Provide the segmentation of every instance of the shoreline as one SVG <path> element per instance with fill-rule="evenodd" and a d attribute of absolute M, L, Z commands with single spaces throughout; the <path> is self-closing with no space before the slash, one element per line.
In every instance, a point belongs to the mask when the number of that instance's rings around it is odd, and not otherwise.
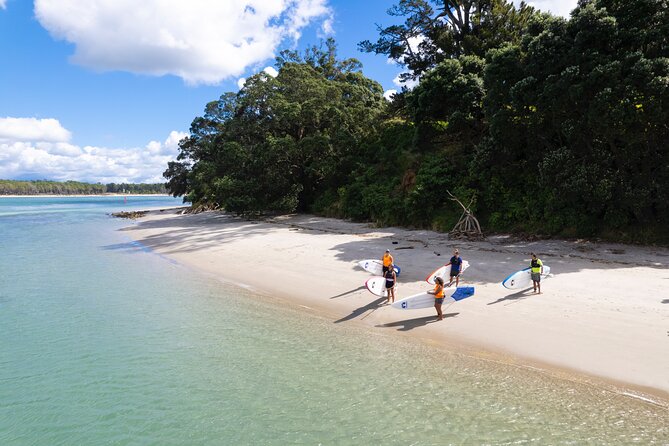
<path fill-rule="evenodd" d="M 372 228 L 368 225 L 312 216 L 284 216 L 262 221 L 248 221 L 218 212 L 178 215 L 173 211 L 152 212 L 124 230 L 132 239 L 177 262 L 221 280 L 304 307 L 338 323 L 354 323 L 419 339 L 438 347 L 519 367 L 537 369 L 549 376 L 581 382 L 667 407 L 669 400 L 669 342 L 667 338 L 669 299 L 661 298 L 668 274 L 669 250 L 664 248 L 549 240 L 522 242 L 498 235 L 479 242 L 449 240 L 447 234 L 394 228 Z M 430 271 L 447 262 L 452 248 L 457 246 L 472 266 L 461 279 L 478 290 L 474 297 L 444 308 L 445 320 L 436 324 L 434 309 L 402 311 L 380 304 L 386 299 L 371 295 L 363 286 L 369 275 L 355 265 L 356 260 L 379 257 L 386 247 L 392 250 L 397 263 L 402 267 L 397 293 L 399 299 L 430 287 L 422 280 Z M 557 276 L 543 282 L 542 295 L 505 290 L 498 282 L 509 273 L 522 268 L 530 251 L 536 251 Z M 639 293 L 637 282 L 647 285 L 647 293 Z"/>

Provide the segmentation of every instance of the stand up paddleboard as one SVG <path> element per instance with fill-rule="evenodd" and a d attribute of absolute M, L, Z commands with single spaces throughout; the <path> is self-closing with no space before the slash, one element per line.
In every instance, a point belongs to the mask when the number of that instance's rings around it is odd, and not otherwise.
<path fill-rule="evenodd" d="M 445 265 L 437 269 L 430 274 L 425 280 L 429 283 L 433 285 L 435 284 L 435 277 L 441 277 L 446 285 L 450 280 L 450 263 L 449 265 Z M 469 267 L 469 263 L 467 260 L 463 260 L 462 262 L 460 274 L 461 274 Z"/>
<path fill-rule="evenodd" d="M 433 307 L 435 303 L 435 295 L 425 292 L 414 295 L 395 302 L 391 306 L 397 309 L 406 310 L 420 309 Z M 448 304 L 465 299 L 474 295 L 475 291 L 475 287 L 458 287 L 453 291 L 452 289 L 452 294 L 449 296 L 447 291 L 445 291 L 444 304 Z"/>
<path fill-rule="evenodd" d="M 373 275 L 378 276 L 382 276 L 383 272 L 383 264 L 381 260 L 373 259 L 369 259 L 367 260 L 359 261 L 358 264 L 359 266 Z M 401 269 L 398 265 L 394 265 L 394 269 L 397 276 L 399 276 Z"/>
<path fill-rule="evenodd" d="M 527 288 L 532 286 L 531 273 L 531 268 L 529 267 L 519 271 L 513 273 L 503 280 L 502 284 L 505 288 L 514 290 Z M 543 265 L 543 271 L 542 278 L 547 277 L 550 273 L 550 267 L 546 265 Z"/>
<path fill-rule="evenodd" d="M 386 281 L 384 277 L 375 276 L 367 280 L 365 284 L 368 290 L 373 294 L 377 296 L 384 297 L 388 296 L 385 285 Z"/>

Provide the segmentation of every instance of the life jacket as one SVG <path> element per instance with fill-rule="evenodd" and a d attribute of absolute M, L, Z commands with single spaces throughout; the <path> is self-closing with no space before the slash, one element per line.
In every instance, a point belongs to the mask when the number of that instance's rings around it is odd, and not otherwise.
<path fill-rule="evenodd" d="M 444 289 L 442 285 L 436 284 L 434 289 L 435 293 L 435 299 L 444 297 Z"/>
<path fill-rule="evenodd" d="M 540 259 L 532 259 L 531 262 L 531 272 L 534 273 L 540 273 L 541 271 L 542 263 Z"/>

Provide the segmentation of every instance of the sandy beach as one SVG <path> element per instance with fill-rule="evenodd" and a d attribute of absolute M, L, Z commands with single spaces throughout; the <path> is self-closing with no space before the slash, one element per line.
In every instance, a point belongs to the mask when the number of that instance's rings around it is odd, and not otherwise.
<path fill-rule="evenodd" d="M 377 332 L 411 336 L 444 348 L 455 349 L 487 359 L 541 369 L 544 373 L 609 387 L 667 404 L 669 389 L 669 249 L 576 241 L 521 241 L 497 235 L 480 242 L 449 240 L 448 234 L 396 228 L 374 228 L 368 225 L 306 215 L 280 217 L 263 221 L 249 221 L 218 212 L 181 215 L 174 209 L 161 212 L 154 211 L 123 230 L 129 237 L 174 260 L 222 280 L 255 290 L 263 297 L 280 299 L 331 319 L 335 324 L 362 324 Z M 391 250 L 397 264 L 402 267 L 397 293 L 398 299 L 430 288 L 423 278 L 448 261 L 455 246 L 471 265 L 461 279 L 461 285 L 475 285 L 476 296 L 444 307 L 445 320 L 437 322 L 434 309 L 401 311 L 384 304 L 385 299 L 370 294 L 363 285 L 370 275 L 357 266 L 359 259 L 380 258 L 386 248 Z M 502 287 L 500 282 L 511 273 L 529 265 L 530 253 L 535 251 L 555 275 L 542 282 L 543 295 L 533 295 L 531 289 L 515 293 Z"/>

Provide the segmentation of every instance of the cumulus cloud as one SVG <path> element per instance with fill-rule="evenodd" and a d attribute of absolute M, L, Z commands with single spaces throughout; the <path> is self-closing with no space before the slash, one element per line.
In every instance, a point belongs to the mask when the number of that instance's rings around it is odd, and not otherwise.
<path fill-rule="evenodd" d="M 19 118 L 6 117 L 0 119 L 0 142 L 5 141 L 40 141 L 63 142 L 69 141 L 71 137 L 71 133 L 61 126 L 60 121 L 53 119 Z"/>
<path fill-rule="evenodd" d="M 61 127 L 57 120 L 40 120 L 29 118 L 6 118 L 0 121 L 0 133 L 0 177 L 9 179 L 30 177 L 57 180 L 73 180 L 108 183 L 113 182 L 152 183 L 163 182 L 162 173 L 166 168 L 168 162 L 175 159 L 178 152 L 178 142 L 185 137 L 187 133 L 172 131 L 164 141 L 151 141 L 143 147 L 123 148 L 113 148 L 90 146 L 82 147 L 68 143 L 71 133 Z M 64 130 L 59 139 L 53 132 L 44 131 L 43 121 L 53 121 L 49 126 Z M 32 122 L 34 129 L 27 129 Z M 16 127 L 12 127 L 10 123 L 16 123 Z"/>
<path fill-rule="evenodd" d="M 278 75 L 278 71 L 274 68 L 270 66 L 266 66 L 263 71 L 267 74 L 272 77 L 277 77 Z"/>
<path fill-rule="evenodd" d="M 394 89 L 388 89 L 390 90 L 386 90 L 383 95 L 386 100 L 390 101 L 392 100 L 392 96 L 396 94 L 398 90 Z"/>
<path fill-rule="evenodd" d="M 287 39 L 298 39 L 305 27 L 321 19 L 325 28 L 333 15 L 325 0 L 230 0 L 222 1 L 200 0 L 68 0 L 35 0 L 35 14 L 41 25 L 55 37 L 73 43 L 76 49 L 71 59 L 74 63 L 99 70 L 119 70 L 158 76 L 170 74 L 182 77 L 188 84 L 215 84 L 225 79 L 241 75 L 246 69 L 272 57 L 278 46 Z"/>
<path fill-rule="evenodd" d="M 556 15 L 566 17 L 564 18 L 569 18 L 571 12 L 577 5 L 577 0 L 528 0 L 526 3 L 542 11 L 550 12 Z M 518 7 L 520 3 L 520 0 L 515 0 L 514 3 Z"/>

